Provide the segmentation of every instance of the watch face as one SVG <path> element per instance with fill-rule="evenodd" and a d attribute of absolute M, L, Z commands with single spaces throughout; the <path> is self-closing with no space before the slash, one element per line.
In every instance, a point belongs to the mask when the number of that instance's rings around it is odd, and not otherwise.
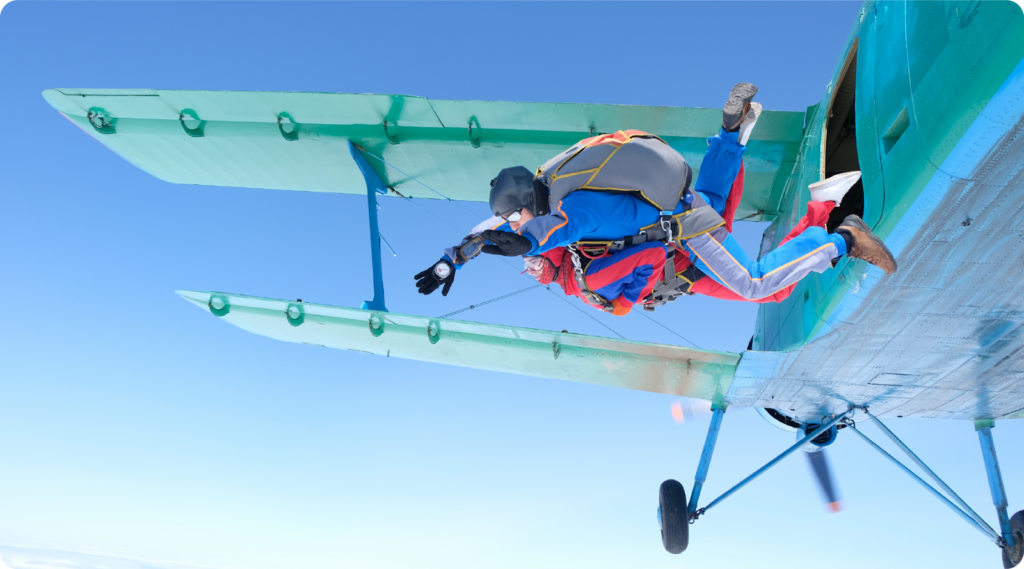
<path fill-rule="evenodd" d="M 446 278 L 450 275 L 452 268 L 446 263 L 438 263 L 435 267 L 434 271 L 437 276 L 442 279 Z"/>

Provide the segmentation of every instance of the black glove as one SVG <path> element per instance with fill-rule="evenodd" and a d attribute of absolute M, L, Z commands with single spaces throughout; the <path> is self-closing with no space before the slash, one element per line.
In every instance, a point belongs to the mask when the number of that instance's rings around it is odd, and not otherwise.
<path fill-rule="evenodd" d="M 443 258 L 429 268 L 415 275 L 417 289 L 419 293 L 426 295 L 431 294 L 443 284 L 442 297 L 447 295 L 454 281 L 455 269 L 453 265 L 447 260 Z"/>
<path fill-rule="evenodd" d="M 528 253 L 532 248 L 532 244 L 529 239 L 516 233 L 503 231 L 491 230 L 486 230 L 481 234 L 485 239 L 493 244 L 482 247 L 482 252 L 487 254 L 509 256 L 519 256 Z"/>

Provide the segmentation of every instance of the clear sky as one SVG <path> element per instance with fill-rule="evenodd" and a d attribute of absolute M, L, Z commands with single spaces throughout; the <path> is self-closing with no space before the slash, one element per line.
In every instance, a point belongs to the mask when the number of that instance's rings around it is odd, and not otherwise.
<path fill-rule="evenodd" d="M 703 415 L 673 423 L 667 396 L 413 362 L 277 342 L 230 327 L 175 296 L 175 289 L 212 290 L 353 306 L 372 295 L 363 197 L 169 185 L 138 170 L 76 128 L 46 104 L 39 93 L 53 87 L 201 89 L 400 93 L 427 97 L 719 107 L 735 81 L 756 82 L 765 109 L 802 110 L 821 98 L 860 9 L 859 3 L 470 4 L 18 2 L 0 13 L 0 97 L 5 133 L 0 139 L 0 295 L 7 308 L 0 329 L 0 556 L 13 569 L 78 566 L 121 568 L 624 567 L 998 567 L 999 550 L 859 441 L 843 437 L 829 450 L 846 510 L 827 514 L 802 456 L 792 457 L 692 526 L 690 549 L 680 558 L 663 552 L 655 518 L 658 485 L 669 477 L 691 486 L 708 420 Z M 384 257 L 388 307 L 395 312 L 441 315 L 530 285 L 502 263 L 485 260 L 459 276 L 449 297 L 416 295 L 411 278 L 458 236 L 408 204 L 386 198 L 381 205 L 381 230 L 399 254 Z M 976 436 L 970 423 L 903 419 L 890 425 L 991 523 L 995 522 Z M 788 446 L 792 436 L 768 426 L 750 409 L 729 409 L 704 495 L 710 499 Z M 750 305 L 694 297 L 656 313 L 657 320 L 704 348 L 741 351 L 750 337 L 756 310 Z M 465 319 L 605 335 L 609 330 L 540 288 L 464 314 Z M 1002 422 L 994 430 L 1012 512 L 1024 505 L 1022 423 Z M 629 339 L 686 344 L 636 314 L 620 319 L 591 313 Z M 430 210 L 458 227 L 477 220 L 451 204 L 431 204 Z M 739 223 L 744 246 L 755 248 L 762 226 Z"/>

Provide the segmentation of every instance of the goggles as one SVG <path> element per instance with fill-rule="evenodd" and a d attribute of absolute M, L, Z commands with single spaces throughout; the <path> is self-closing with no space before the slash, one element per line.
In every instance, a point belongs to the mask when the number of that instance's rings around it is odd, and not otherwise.
<path fill-rule="evenodd" d="M 558 277 L 560 267 L 556 267 L 550 259 L 542 256 L 536 256 L 534 257 L 524 257 L 525 271 L 542 284 L 549 284 L 556 281 Z"/>
<path fill-rule="evenodd" d="M 516 222 L 520 221 L 522 217 L 521 213 L 522 207 L 502 217 L 505 221 L 512 222 Z"/>

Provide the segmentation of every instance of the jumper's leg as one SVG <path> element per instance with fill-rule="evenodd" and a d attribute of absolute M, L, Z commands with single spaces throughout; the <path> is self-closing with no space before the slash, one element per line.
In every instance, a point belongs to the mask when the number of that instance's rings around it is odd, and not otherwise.
<path fill-rule="evenodd" d="M 367 184 L 367 203 L 369 218 L 369 226 L 374 288 L 373 300 L 363 302 L 361 308 L 386 312 L 382 271 L 380 244 L 380 237 L 378 225 L 376 194 L 386 195 L 387 191 L 387 186 L 362 155 L 357 145 L 349 141 L 349 149 Z"/>
<path fill-rule="evenodd" d="M 1013 549 L 1017 546 L 1011 531 L 1007 509 L 1007 501 L 992 436 L 991 429 L 994 425 L 994 421 L 975 421 L 975 427 L 978 433 L 980 443 L 993 503 L 996 508 L 1003 542 L 1008 549 Z"/>
<path fill-rule="evenodd" d="M 720 406 L 714 404 L 713 409 L 713 414 L 699 464 L 695 479 L 695 483 L 690 498 L 688 506 L 688 516 L 692 517 L 696 510 L 703 483 L 705 482 L 716 443 L 725 409 L 724 405 Z"/>

